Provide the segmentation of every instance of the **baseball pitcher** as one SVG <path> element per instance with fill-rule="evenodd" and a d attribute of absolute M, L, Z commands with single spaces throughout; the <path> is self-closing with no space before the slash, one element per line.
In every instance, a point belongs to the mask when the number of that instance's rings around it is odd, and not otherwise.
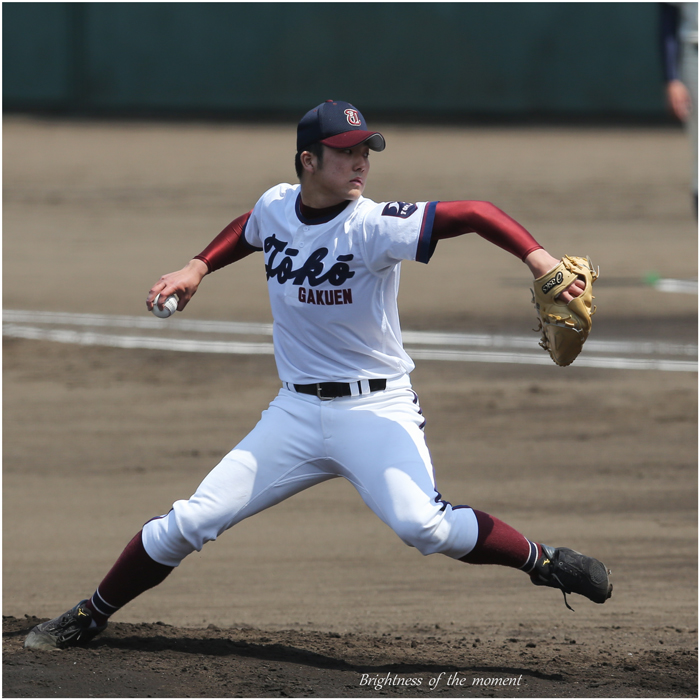
<path fill-rule="evenodd" d="M 470 564 L 491 564 L 519 568 L 533 584 L 572 593 L 602 604 L 612 595 L 608 569 L 599 561 L 567 548 L 556 548 L 530 540 L 499 519 L 467 505 L 452 505 L 438 490 L 424 434 L 424 418 L 409 376 L 415 365 L 403 347 L 397 304 L 401 261 L 429 262 L 440 240 L 474 232 L 521 259 L 534 275 L 534 298 L 542 329 L 542 344 L 558 365 L 573 362 L 590 330 L 591 286 L 597 275 L 588 259 L 576 257 L 553 258 L 524 228 L 491 203 L 474 201 L 376 202 L 363 196 L 370 170 L 370 153 L 385 150 L 383 134 L 369 130 L 360 111 L 350 103 L 328 100 L 308 112 L 298 123 L 296 165 L 299 184 L 279 184 L 263 194 L 252 210 L 237 218 L 181 270 L 164 275 L 149 291 L 146 307 L 161 309 L 168 296 L 176 295 L 182 312 L 207 276 L 251 254 L 262 255 L 274 321 L 274 351 L 281 387 L 254 429 L 211 470 L 190 498 L 176 501 L 169 512 L 152 519 L 136 534 L 92 595 L 64 614 L 31 630 L 24 646 L 49 649 L 85 643 L 106 628 L 109 617 L 135 597 L 163 581 L 185 558 L 245 519 L 321 482 L 342 476 L 354 486 L 367 506 L 405 543 L 424 555 L 439 554 Z"/>

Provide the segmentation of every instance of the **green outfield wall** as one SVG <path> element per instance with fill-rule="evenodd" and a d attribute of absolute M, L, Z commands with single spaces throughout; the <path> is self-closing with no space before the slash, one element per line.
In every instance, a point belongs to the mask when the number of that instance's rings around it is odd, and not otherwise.
<path fill-rule="evenodd" d="M 655 3 L 21 3 L 3 3 L 3 98 L 5 111 L 40 110 L 73 113 L 155 115 L 290 116 L 328 98 L 348 100 L 360 106 L 366 115 L 413 118 L 546 117 L 589 117 L 660 118 L 664 113 Z"/>

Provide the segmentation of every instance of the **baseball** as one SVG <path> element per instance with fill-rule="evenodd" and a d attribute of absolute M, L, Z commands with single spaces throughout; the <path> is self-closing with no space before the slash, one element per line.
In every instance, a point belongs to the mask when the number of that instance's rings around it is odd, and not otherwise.
<path fill-rule="evenodd" d="M 176 294 L 171 295 L 165 300 L 162 310 L 157 306 L 160 295 L 159 293 L 154 299 L 152 313 L 159 318 L 167 318 L 173 314 L 176 310 L 178 305 L 178 298 Z"/>

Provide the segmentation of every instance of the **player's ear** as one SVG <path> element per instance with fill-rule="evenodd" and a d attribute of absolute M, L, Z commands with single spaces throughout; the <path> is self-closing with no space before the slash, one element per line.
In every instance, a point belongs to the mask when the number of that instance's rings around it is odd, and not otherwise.
<path fill-rule="evenodd" d="M 309 151 L 303 151 L 300 155 L 300 160 L 302 167 L 305 172 L 312 173 L 317 169 L 317 157 Z"/>

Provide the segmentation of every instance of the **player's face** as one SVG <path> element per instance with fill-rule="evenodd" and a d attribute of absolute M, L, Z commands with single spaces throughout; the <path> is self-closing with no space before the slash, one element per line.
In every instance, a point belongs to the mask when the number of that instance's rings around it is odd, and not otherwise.
<path fill-rule="evenodd" d="M 364 190 L 370 167 L 369 155 L 370 149 L 366 144 L 361 144 L 352 148 L 344 149 L 336 149 L 325 147 L 321 167 L 316 167 L 311 177 L 305 179 L 305 195 L 311 195 L 315 203 L 305 201 L 310 197 L 304 196 L 305 203 L 320 208 L 331 206 L 347 200 L 356 200 L 361 196 Z"/>

